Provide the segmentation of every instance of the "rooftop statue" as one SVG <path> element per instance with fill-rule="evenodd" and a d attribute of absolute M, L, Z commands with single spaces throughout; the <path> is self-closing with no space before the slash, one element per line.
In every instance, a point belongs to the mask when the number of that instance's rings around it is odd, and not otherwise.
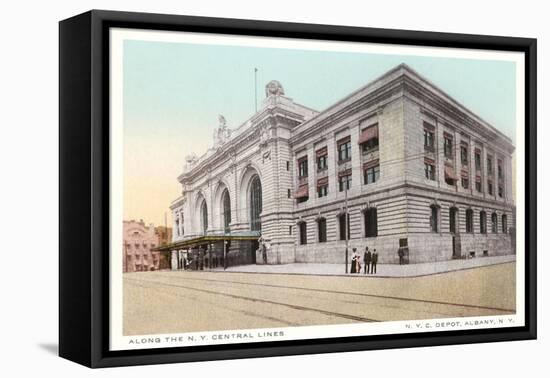
<path fill-rule="evenodd" d="M 280 82 L 276 80 L 272 80 L 266 85 L 265 90 L 266 97 L 272 96 L 276 96 L 285 95 L 284 90 Z"/>
<path fill-rule="evenodd" d="M 218 128 L 214 130 L 213 136 L 214 144 L 214 148 L 216 148 L 226 143 L 229 139 L 231 135 L 231 130 L 229 130 L 227 126 L 227 122 L 224 116 L 219 114 L 218 118 L 219 122 Z"/>

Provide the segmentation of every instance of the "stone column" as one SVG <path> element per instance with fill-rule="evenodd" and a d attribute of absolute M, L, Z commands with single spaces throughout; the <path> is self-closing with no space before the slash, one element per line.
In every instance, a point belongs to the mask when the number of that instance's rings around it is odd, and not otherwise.
<path fill-rule="evenodd" d="M 316 184 L 315 180 L 316 172 L 316 165 L 315 163 L 316 157 L 314 149 L 314 145 L 311 143 L 307 145 L 308 172 L 308 181 L 309 197 L 308 202 L 311 207 L 316 201 L 317 196 L 316 195 Z"/>
<path fill-rule="evenodd" d="M 330 133 L 327 137 L 327 161 L 328 167 L 327 171 L 328 183 L 328 197 L 332 199 L 336 199 L 336 194 L 338 191 L 337 163 L 337 156 L 335 136 L 334 133 Z"/>
<path fill-rule="evenodd" d="M 208 220 L 207 218 L 208 227 L 207 234 L 211 234 L 214 231 L 215 227 L 214 214 L 215 216 L 214 205 L 214 201 L 213 196 L 214 198 L 213 189 L 213 184 L 210 180 L 208 183 L 208 187 L 206 191 L 206 198 L 205 198 L 207 205 L 207 212 Z"/>
<path fill-rule="evenodd" d="M 469 173 L 469 191 L 471 195 L 473 195 L 475 191 L 475 185 L 476 181 L 475 180 L 476 176 L 475 159 L 475 145 L 472 139 L 473 138 L 470 138 L 469 145 L 469 160 L 470 158 L 469 165 L 470 170 Z"/>
<path fill-rule="evenodd" d="M 512 203 L 513 201 L 513 191 L 512 184 L 513 186 L 512 169 L 512 158 L 508 156 L 506 156 L 503 163 L 504 169 L 504 181 L 505 185 L 504 188 L 504 196 L 507 203 Z"/>
<path fill-rule="evenodd" d="M 444 146 L 444 127 L 438 119 L 436 122 L 436 142 L 435 146 L 436 166 L 436 172 L 437 176 L 436 179 L 439 188 L 446 186 L 445 179 L 444 169 L 445 165 Z"/>
<path fill-rule="evenodd" d="M 361 178 L 362 166 L 360 146 L 358 143 L 359 139 L 359 125 L 356 121 L 350 128 L 351 157 L 352 177 L 352 187 L 349 189 L 353 192 L 356 192 L 360 190 L 362 182 Z"/>
<path fill-rule="evenodd" d="M 170 250 L 171 258 L 171 270 L 177 270 L 178 268 L 178 251 L 176 250 L 172 250 L 171 252 Z"/>
<path fill-rule="evenodd" d="M 483 198 L 487 198 L 487 193 L 488 188 L 487 181 L 488 176 L 487 159 L 487 150 L 485 145 L 484 143 L 481 147 L 481 169 L 482 175 L 481 179 L 482 187 L 482 194 Z M 475 213 L 474 216 L 475 218 Z"/>
<path fill-rule="evenodd" d="M 454 162 L 453 161 L 454 167 L 454 172 L 457 179 L 455 183 L 455 190 L 458 192 L 461 187 L 461 172 L 462 168 L 461 155 L 461 136 L 459 132 L 455 130 L 453 134 Z"/>

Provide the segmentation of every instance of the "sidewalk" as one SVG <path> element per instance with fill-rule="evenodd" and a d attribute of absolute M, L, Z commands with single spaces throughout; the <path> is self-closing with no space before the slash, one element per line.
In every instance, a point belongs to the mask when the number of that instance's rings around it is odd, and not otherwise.
<path fill-rule="evenodd" d="M 505 256 L 479 257 L 470 259 L 442 261 L 425 263 L 403 265 L 391 264 L 377 264 L 377 274 L 373 275 L 367 275 L 363 274 L 363 266 L 360 274 L 345 274 L 345 268 L 344 264 L 298 263 L 279 265 L 247 265 L 231 267 L 227 268 L 226 272 L 252 273 L 283 274 L 317 275 L 338 276 L 363 277 L 409 277 L 424 276 L 479 267 L 512 262 L 516 260 L 515 255 L 509 255 Z M 223 268 L 216 268 L 211 271 L 223 271 Z"/>

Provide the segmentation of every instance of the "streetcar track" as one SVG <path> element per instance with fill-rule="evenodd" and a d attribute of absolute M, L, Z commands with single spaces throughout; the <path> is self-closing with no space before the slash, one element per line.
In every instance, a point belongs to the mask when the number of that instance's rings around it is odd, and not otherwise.
<path fill-rule="evenodd" d="M 378 298 L 381 299 L 389 299 L 399 301 L 416 302 L 433 304 L 450 306 L 471 308 L 476 309 L 480 309 L 510 313 L 515 313 L 515 310 L 494 307 L 466 304 L 460 304 L 448 302 L 431 300 L 402 297 L 374 294 L 361 293 L 324 289 L 309 288 L 305 287 L 270 284 L 222 280 L 206 278 L 195 278 L 178 276 L 178 279 L 197 281 L 202 281 L 224 283 L 229 283 L 252 286 L 258 286 L 275 288 L 290 289 L 336 294 L 354 295 L 357 296 Z"/>
<path fill-rule="evenodd" d="M 378 322 L 379 320 L 367 318 L 359 316 L 335 312 L 320 309 L 311 307 L 303 306 L 257 298 L 248 297 L 235 294 L 223 293 L 216 291 L 186 286 L 151 280 L 139 280 L 130 278 L 126 278 L 127 280 L 135 282 L 146 282 L 179 288 L 187 289 L 210 294 L 217 295 L 254 302 L 257 302 L 287 307 L 296 310 L 314 312 L 329 316 L 339 317 L 361 322 Z"/>
<path fill-rule="evenodd" d="M 446 311 L 434 310 L 430 311 L 415 309 L 410 308 L 403 305 L 403 303 L 396 300 L 392 300 L 398 304 L 394 305 L 390 305 L 386 303 L 382 304 L 378 303 L 375 304 L 341 298 L 348 294 L 341 294 L 343 295 L 336 298 L 328 298 L 318 297 L 319 300 L 324 301 L 337 301 L 341 303 L 367 307 L 375 305 L 378 308 L 385 308 L 394 311 L 413 311 L 416 313 L 422 313 L 427 315 L 431 315 L 431 317 L 437 317 L 454 316 L 457 314 L 451 310 Z M 311 298 L 311 294 L 307 293 L 299 294 L 294 293 L 291 295 L 295 298 L 300 297 L 300 298 L 309 299 Z M 218 285 L 226 289 L 227 285 L 221 285 L 227 281 L 216 281 L 213 285 Z M 437 305 L 444 307 L 447 305 Z M 374 298 L 375 300 L 379 300 L 379 298 Z M 176 279 L 180 279 L 177 276 Z M 265 294 L 265 291 L 261 292 Z"/>
<path fill-rule="evenodd" d="M 207 301 L 201 298 L 194 296 L 185 295 L 180 293 L 164 293 L 167 295 L 174 295 L 181 298 L 185 298 L 190 300 L 215 306 L 222 309 L 237 313 L 273 321 L 284 324 L 288 326 L 300 326 L 300 324 L 292 322 L 287 321 L 279 318 L 272 317 L 249 311 L 233 308 L 215 303 L 210 302 L 212 301 Z M 151 281 L 143 280 L 138 284 L 134 283 L 135 286 L 147 289 L 157 289 L 159 286 L 149 285 L 143 285 L 143 282 L 152 283 Z"/>

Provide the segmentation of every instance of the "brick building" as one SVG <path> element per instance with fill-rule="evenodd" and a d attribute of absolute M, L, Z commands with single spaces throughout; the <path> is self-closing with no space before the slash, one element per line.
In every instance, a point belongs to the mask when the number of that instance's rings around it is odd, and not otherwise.
<path fill-rule="evenodd" d="M 132 221 L 123 221 L 123 272 L 150 271 L 159 269 L 160 265 L 160 252 L 152 250 L 159 246 L 159 237 L 155 229 L 153 223 L 147 226 L 142 220 L 138 221 L 130 220 Z"/>
<path fill-rule="evenodd" d="M 286 95 L 280 83 L 273 81 L 266 86 L 266 97 L 259 111 L 235 129 L 230 130 L 222 116 L 214 137 L 214 146 L 200 157 L 189 156 L 184 171 L 178 178 L 183 194 L 170 205 L 174 221 L 172 243 L 164 248 L 172 252 L 173 262 L 182 252 L 196 254 L 211 260 L 224 252 L 243 263 L 265 263 L 318 262 L 341 263 L 345 260 L 346 233 L 350 247 L 377 249 L 381 263 L 398 263 L 397 249 L 407 245 L 410 263 L 476 256 L 509 254 L 514 252 L 509 231 L 514 224 L 511 158 L 514 148 L 510 139 L 407 66 L 400 65 L 321 112 L 296 103 Z M 265 253 L 258 249 L 258 238 L 267 245 Z"/>

